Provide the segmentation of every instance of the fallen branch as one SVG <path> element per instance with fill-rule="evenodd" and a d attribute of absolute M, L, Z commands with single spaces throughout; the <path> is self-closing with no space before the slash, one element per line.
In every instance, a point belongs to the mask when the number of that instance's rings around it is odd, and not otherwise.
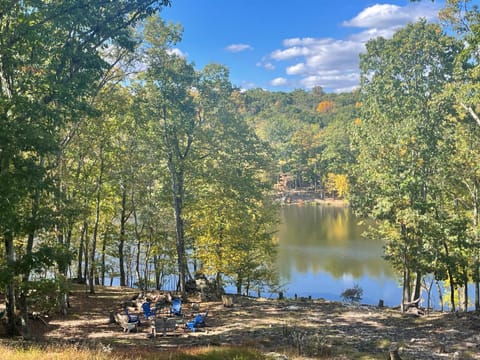
<path fill-rule="evenodd" d="M 48 326 L 48 323 L 44 320 L 39 312 L 33 312 L 32 314 L 32 318 L 35 319 L 37 319 L 41 321 L 47 326 Z"/>
<path fill-rule="evenodd" d="M 404 305 L 404 308 L 413 307 L 417 307 L 419 302 L 420 302 L 421 298 L 420 297 L 418 298 L 417 299 L 410 302 L 406 302 L 402 305 Z"/>

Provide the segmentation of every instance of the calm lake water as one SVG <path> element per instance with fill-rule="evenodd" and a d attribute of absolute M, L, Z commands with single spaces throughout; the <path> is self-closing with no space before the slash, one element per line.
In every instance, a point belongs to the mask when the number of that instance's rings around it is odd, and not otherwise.
<path fill-rule="evenodd" d="M 361 236 L 366 227 L 359 224 L 359 220 L 354 216 L 348 208 L 314 205 L 298 206 L 292 205 L 283 207 L 281 211 L 281 222 L 277 234 L 279 242 L 278 261 L 282 283 L 285 289 L 285 296 L 292 297 L 296 294 L 301 297 L 323 298 L 329 300 L 341 300 L 340 294 L 346 289 L 358 284 L 363 290 L 363 298 L 361 302 L 366 304 L 377 305 L 379 299 L 383 299 L 386 306 L 395 306 L 401 303 L 401 289 L 390 266 L 382 257 L 382 242 L 366 239 Z"/>

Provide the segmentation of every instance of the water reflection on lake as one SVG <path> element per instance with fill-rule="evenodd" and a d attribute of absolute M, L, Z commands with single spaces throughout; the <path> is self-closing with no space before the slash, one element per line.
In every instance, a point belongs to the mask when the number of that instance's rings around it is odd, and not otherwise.
<path fill-rule="evenodd" d="M 366 228 L 365 224 L 360 226 L 358 221 L 348 208 L 329 206 L 292 206 L 282 207 L 281 214 L 281 221 L 277 234 L 279 243 L 278 260 L 282 284 L 285 284 L 287 297 L 299 296 L 340 300 L 342 291 L 357 284 L 363 289 L 363 303 L 377 305 L 379 299 L 383 299 L 386 306 L 395 306 L 401 302 L 401 290 L 390 265 L 382 259 L 382 242 L 362 238 L 361 235 Z"/>

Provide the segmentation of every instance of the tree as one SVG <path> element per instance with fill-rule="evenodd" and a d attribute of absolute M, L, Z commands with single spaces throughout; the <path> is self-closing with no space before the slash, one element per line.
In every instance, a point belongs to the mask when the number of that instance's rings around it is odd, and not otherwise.
<path fill-rule="evenodd" d="M 326 101 L 322 101 L 317 105 L 316 110 L 317 112 L 322 113 L 326 113 L 334 111 L 335 107 L 335 103 L 334 102 L 329 100 L 324 100 Z"/>
<path fill-rule="evenodd" d="M 188 234 L 194 239 L 194 257 L 198 260 L 200 273 L 215 277 L 218 289 L 222 289 L 224 278 L 236 284 L 238 294 L 244 289 L 248 292 L 255 282 L 259 288 L 264 283 L 273 285 L 275 247 L 272 241 L 272 230 L 277 214 L 271 202 L 265 177 L 265 172 L 269 167 L 270 159 L 268 147 L 258 139 L 252 129 L 248 126 L 243 118 L 236 114 L 235 93 L 230 96 L 225 96 L 220 104 L 218 113 L 214 118 L 215 124 L 208 133 L 211 145 L 202 150 L 215 155 L 201 157 L 200 165 L 193 179 L 196 191 L 195 199 L 189 208 L 188 221 L 190 225 Z"/>
<path fill-rule="evenodd" d="M 327 176 L 326 185 L 328 190 L 334 193 L 338 194 L 339 197 L 346 197 L 347 194 L 348 196 L 348 180 L 346 175 L 342 175 L 330 173 L 328 173 Z"/>
<path fill-rule="evenodd" d="M 480 13 L 478 7 L 469 0 L 458 1 L 449 0 L 441 14 L 442 19 L 455 30 L 466 44 L 456 59 L 456 69 L 454 79 L 446 86 L 444 96 L 452 101 L 457 111 L 455 118 L 459 130 L 456 134 L 460 136 L 458 144 L 463 144 L 475 142 L 470 135 L 479 133 L 469 123 L 477 127 L 480 125 L 478 102 L 480 95 L 479 79 L 480 75 L 480 59 L 477 50 L 480 40 Z M 475 309 L 480 310 L 480 256 L 479 252 L 480 236 L 478 188 L 478 172 L 475 166 L 467 168 L 461 166 L 466 172 L 457 173 L 461 179 L 462 188 L 466 191 L 464 195 L 471 215 L 469 221 L 470 232 L 474 246 L 475 255 L 472 262 L 473 266 L 472 273 L 475 284 Z M 469 146 L 457 149 L 469 158 L 456 158 L 463 166 L 466 159 L 475 158 L 479 155 Z"/>
<path fill-rule="evenodd" d="M 438 175 L 444 187 L 441 199 L 451 216 L 457 219 L 457 230 L 454 239 L 461 244 L 452 247 L 459 254 L 455 264 L 456 268 L 462 266 L 463 277 L 461 282 L 467 290 L 468 280 L 473 279 L 475 286 L 475 308 L 479 308 L 479 285 L 480 273 L 479 264 L 480 260 L 479 247 L 479 213 L 480 207 L 479 188 L 480 170 L 477 164 L 480 155 L 479 150 L 480 128 L 472 121 L 459 118 L 457 113 L 453 113 L 449 118 L 452 128 L 446 135 L 442 145 L 444 149 L 442 155 L 443 163 L 448 164 Z M 447 97 L 442 101 L 452 101 L 448 91 L 441 95 Z M 465 290 L 464 300 L 468 302 L 468 292 Z M 467 303 L 463 308 L 467 311 Z M 455 239 L 458 235 L 461 239 Z"/>
<path fill-rule="evenodd" d="M 184 232 L 184 221 L 185 179 L 193 153 L 192 149 L 199 127 L 204 123 L 203 114 L 195 108 L 193 90 L 196 86 L 197 77 L 193 66 L 187 63 L 185 59 L 169 52 L 169 47 L 181 38 L 180 28 L 173 26 L 166 26 L 160 18 L 151 18 L 145 25 L 144 34 L 147 45 L 144 53 L 147 66 L 145 74 L 145 89 L 144 93 L 148 117 L 153 121 L 152 128 L 160 142 L 160 158 L 165 160 L 170 182 L 170 193 L 175 223 L 176 242 L 179 279 L 179 290 L 185 293 L 185 281 L 188 273 Z"/>
<path fill-rule="evenodd" d="M 162 6 L 170 4 L 168 0 L 159 1 L 141 0 L 102 1 L 74 0 L 58 2 L 25 1 L 2 3 L 0 7 L 0 135 L 1 140 L 0 165 L 0 192 L 1 196 L 0 233 L 5 243 L 5 254 L 9 267 L 20 260 L 15 253 L 14 240 L 27 238 L 26 242 L 21 241 L 27 258 L 32 254 L 35 235 L 41 228 L 51 228 L 54 214 L 39 218 L 39 208 L 46 204 L 52 192 L 51 181 L 47 170 L 51 164 L 47 159 L 59 150 L 66 125 L 74 122 L 89 108 L 88 100 L 97 90 L 98 81 L 111 65 L 101 57 L 100 49 L 112 44 L 131 49 L 134 43 L 129 36 L 129 27 L 147 15 L 156 11 Z M 15 274 L 13 270 L 7 282 L 7 310 L 9 335 L 15 332 Z M 23 306 L 24 333 L 28 338 L 28 317 Z M 25 282 L 28 278 L 30 269 L 26 268 L 22 275 Z"/>
<path fill-rule="evenodd" d="M 442 91 L 444 86 L 452 77 L 454 60 L 461 47 L 453 39 L 443 34 L 438 25 L 426 24 L 423 20 L 397 32 L 391 40 L 380 38 L 367 42 L 367 54 L 361 55 L 361 122 L 357 122 L 354 145 L 358 153 L 355 175 L 351 179 L 354 195 L 351 199 L 353 206 L 384 222 L 378 229 L 375 235 L 387 240 L 387 257 L 402 274 L 404 291 L 402 304 L 417 299 L 419 295 L 422 273 L 433 271 L 430 267 L 430 256 L 428 240 L 432 238 L 426 225 L 433 220 L 440 226 L 439 220 L 431 210 L 439 189 L 433 176 L 441 165 L 438 161 L 438 143 L 442 136 L 446 110 L 435 106 L 434 96 Z"/>
<path fill-rule="evenodd" d="M 479 30 L 480 22 L 480 13 L 477 5 L 472 5 L 472 0 L 452 1 L 447 1 L 445 8 L 440 13 L 441 18 L 448 24 L 462 37 L 466 44 L 462 51 L 457 55 L 456 64 L 455 81 L 450 82 L 446 89 L 454 99 L 457 110 L 460 116 L 471 118 L 480 127 L 480 117 L 478 114 L 478 99 L 480 95 L 480 88 L 477 82 L 480 76 L 479 59 L 479 55 L 476 49 L 480 43 L 480 34 Z"/>

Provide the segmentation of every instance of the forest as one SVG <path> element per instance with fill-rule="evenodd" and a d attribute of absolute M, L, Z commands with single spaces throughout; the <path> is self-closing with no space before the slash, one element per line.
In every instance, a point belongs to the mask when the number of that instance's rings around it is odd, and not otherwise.
<path fill-rule="evenodd" d="M 0 283 L 4 290 L 9 334 L 15 334 L 18 315 L 24 337 L 28 337 L 28 311 L 32 302 L 65 314 L 68 310 L 68 284 L 71 279 L 84 283 L 93 294 L 97 285 L 109 285 L 116 278 L 121 286 L 159 289 L 174 278 L 176 290 L 185 294 L 195 277 L 206 277 L 216 292 L 231 283 L 241 293 L 278 286 L 275 264 L 275 229 L 278 219 L 276 196 L 292 189 L 307 189 L 348 200 L 355 213 L 377 220 L 368 235 L 385 241 L 385 255 L 398 273 L 403 289 L 402 305 L 417 300 L 422 289 L 443 282 L 450 287 L 452 310 L 469 308 L 468 284 L 475 285 L 474 309 L 480 310 L 480 260 L 479 189 L 480 165 L 479 70 L 480 12 L 467 1 L 448 0 L 442 12 L 443 26 L 420 21 L 399 30 L 392 39 L 379 38 L 369 41 L 360 59 L 360 87 L 352 93 L 325 93 L 321 86 L 284 93 L 257 89 L 243 90 L 230 83 L 228 67 L 212 63 L 200 70 L 172 50 L 182 39 L 182 25 L 163 22 L 160 8 L 176 5 L 168 0 L 70 1 L 47 2 L 30 0 L 0 4 L 0 233 L 4 245 L 0 248 Z"/>

